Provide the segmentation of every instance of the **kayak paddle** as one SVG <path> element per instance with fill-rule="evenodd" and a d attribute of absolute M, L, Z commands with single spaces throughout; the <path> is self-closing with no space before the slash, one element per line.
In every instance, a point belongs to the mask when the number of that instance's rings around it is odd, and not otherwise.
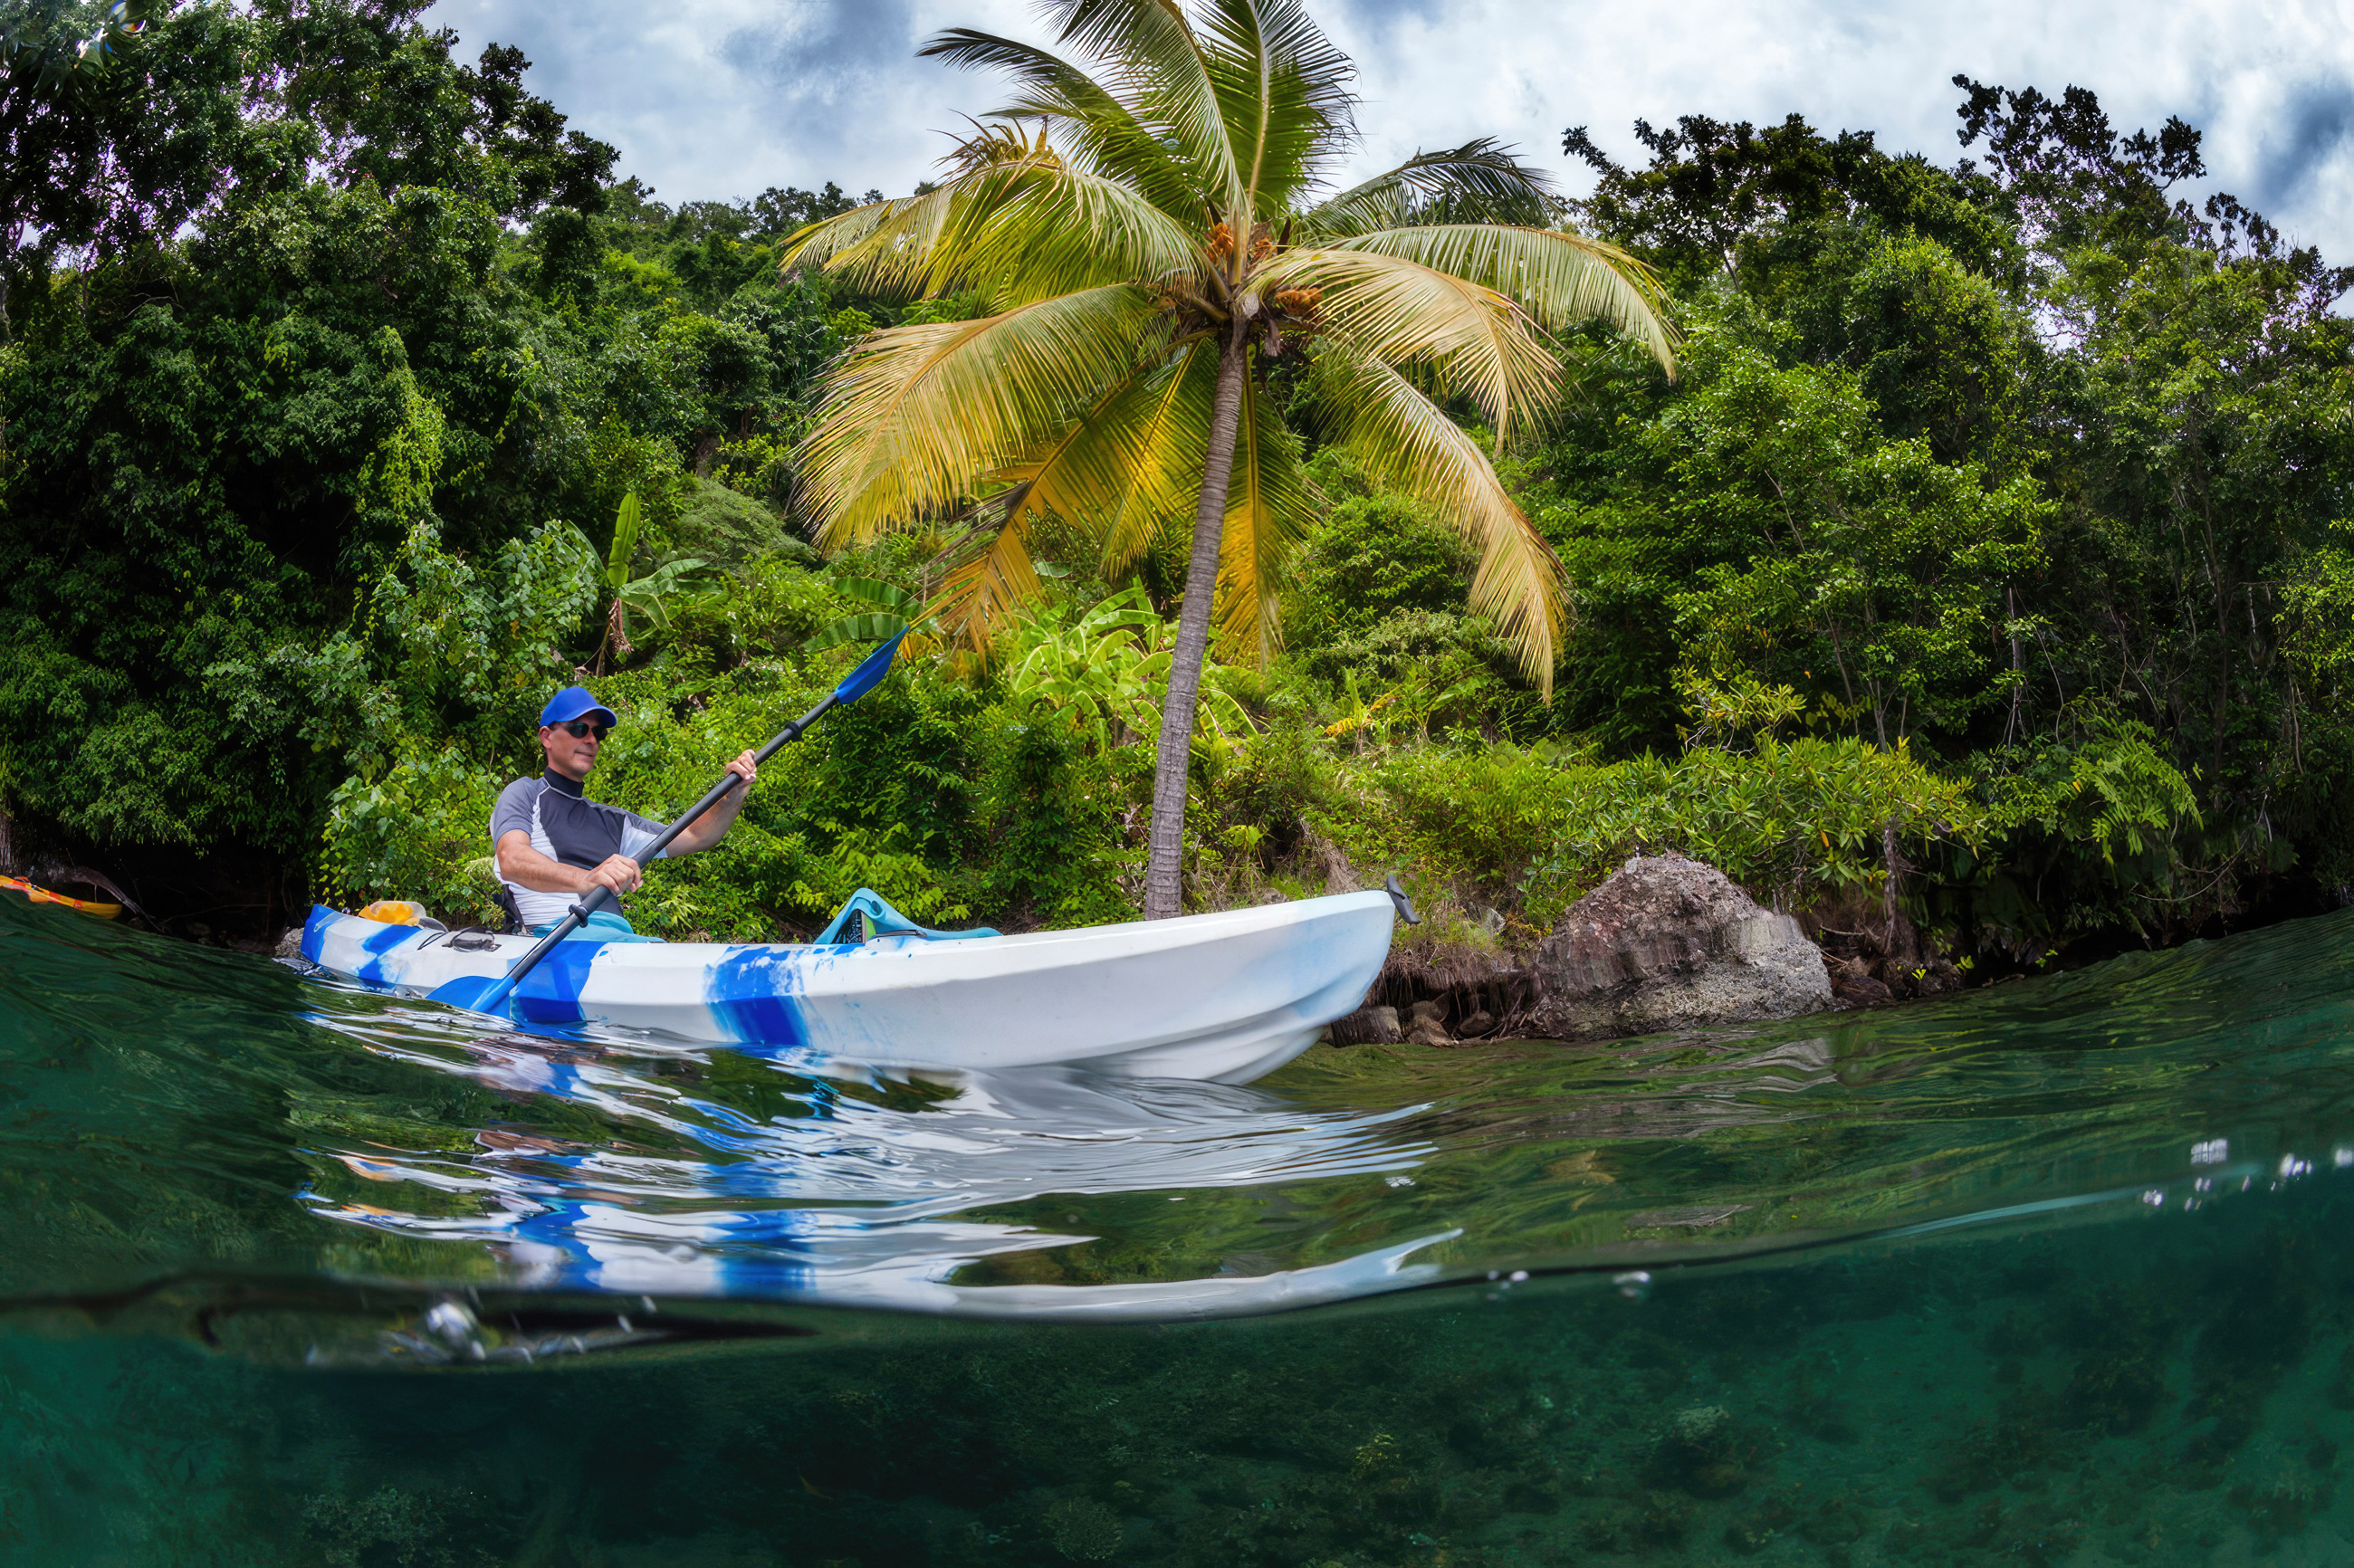
<path fill-rule="evenodd" d="M 445 982 L 432 992 L 430 1000 L 504 1016 L 511 994 L 537 964 L 611 896 L 611 888 L 599 883 L 502 978 L 463 977 Z M 797 739 L 832 708 L 848 705 L 871 690 L 887 674 L 905 633 L 904 630 L 874 650 L 816 706 L 773 736 L 755 754 L 756 766 Z M 663 831 L 639 859 L 648 863 L 689 826 L 741 784 L 738 774 L 726 772 L 703 798 Z"/>

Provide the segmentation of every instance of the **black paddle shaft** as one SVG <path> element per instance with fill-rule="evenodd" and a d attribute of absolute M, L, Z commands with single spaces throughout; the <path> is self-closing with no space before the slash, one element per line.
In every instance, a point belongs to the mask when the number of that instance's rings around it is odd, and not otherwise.
<path fill-rule="evenodd" d="M 570 906 L 566 916 L 532 948 L 509 972 L 502 985 L 483 998 L 480 1010 L 495 1012 L 542 959 L 595 913 L 613 894 L 609 885 L 596 884 L 579 902 Z M 726 773 L 696 802 L 662 832 L 638 860 L 650 862 L 662 853 L 676 837 L 742 783 L 740 776 L 731 771 Z M 755 753 L 755 766 L 769 759 L 778 750 L 793 742 L 842 699 L 839 687 L 801 718 L 787 726 Z"/>

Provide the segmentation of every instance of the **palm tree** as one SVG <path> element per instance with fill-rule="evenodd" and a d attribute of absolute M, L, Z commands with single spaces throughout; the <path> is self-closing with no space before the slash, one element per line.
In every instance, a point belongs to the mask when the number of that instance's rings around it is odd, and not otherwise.
<path fill-rule="evenodd" d="M 1310 515 L 1311 495 L 1266 376 L 1278 359 L 1294 357 L 1329 439 L 1389 486 L 1431 502 L 1481 553 L 1470 601 L 1497 622 L 1547 696 L 1564 610 L 1559 563 L 1503 489 L 1480 446 L 1433 398 L 1468 398 L 1502 443 L 1555 399 L 1562 361 L 1548 334 L 1597 315 L 1638 340 L 1672 372 L 1671 339 L 1649 274 L 1622 252 L 1547 223 L 1560 208 L 1545 178 L 1487 140 L 1416 158 L 1354 187 L 1334 192 L 1326 176 L 1355 143 L 1350 64 L 1293 0 L 1043 0 L 1061 52 L 965 28 L 939 34 L 922 54 L 1011 75 L 1012 101 L 978 120 L 936 189 L 861 207 L 801 231 L 786 249 L 785 268 L 816 264 L 872 292 L 981 298 L 981 318 L 907 324 L 867 334 L 832 370 L 804 455 L 804 491 L 825 542 L 838 546 L 891 527 L 962 517 L 938 605 L 942 624 L 980 646 L 1008 608 L 1039 589 L 1026 546 L 1029 524 L 1048 513 L 1097 531 L 1111 569 L 1124 568 L 1190 513 L 1191 553 L 1159 743 L 1145 916 L 1176 915 L 1190 742 L 1213 620 L 1228 648 L 1266 653 L 1276 641 L 1276 582 Z"/>

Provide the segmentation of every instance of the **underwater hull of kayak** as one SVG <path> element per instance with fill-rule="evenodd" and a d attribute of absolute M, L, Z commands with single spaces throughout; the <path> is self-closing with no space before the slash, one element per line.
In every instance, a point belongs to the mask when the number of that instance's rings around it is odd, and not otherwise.
<path fill-rule="evenodd" d="M 1243 1083 L 1275 1069 L 1310 1045 L 1326 1024 L 1357 1007 L 1387 957 L 1394 910 L 1387 894 L 1372 891 L 1153 922 L 941 941 L 901 935 L 845 946 L 562 942 L 516 989 L 510 1015 L 526 1024 L 601 1023 L 884 1067 L 984 1070 L 1060 1064 L 1133 1075 Z M 303 956 L 339 977 L 407 994 L 430 995 L 454 981 L 497 979 L 534 944 L 528 937 L 500 938 L 493 951 L 459 951 L 446 933 L 385 925 L 315 907 L 303 931 Z"/>

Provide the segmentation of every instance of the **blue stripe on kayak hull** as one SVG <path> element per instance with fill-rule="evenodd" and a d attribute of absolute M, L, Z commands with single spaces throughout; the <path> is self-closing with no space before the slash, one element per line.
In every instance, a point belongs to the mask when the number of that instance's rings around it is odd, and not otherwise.
<path fill-rule="evenodd" d="M 356 978 L 364 983 L 381 985 L 392 983 L 383 969 L 381 956 L 421 933 L 415 927 L 389 925 L 364 939 L 362 946 L 372 957 L 356 969 Z"/>
<path fill-rule="evenodd" d="M 301 951 L 305 959 L 314 963 L 319 962 L 326 928 L 342 916 L 339 912 L 322 906 L 313 906 L 305 922 L 301 943 Z"/>
<path fill-rule="evenodd" d="M 570 940 L 558 943 L 525 979 L 513 994 L 514 1015 L 525 1022 L 566 1023 L 585 1022 L 580 999 L 594 957 L 612 943 Z"/>
<path fill-rule="evenodd" d="M 748 947 L 731 950 L 714 965 L 707 982 L 706 1000 L 713 1013 L 735 1041 L 788 1047 L 808 1046 L 808 1032 L 791 995 L 800 986 L 794 954 L 770 948 Z"/>

